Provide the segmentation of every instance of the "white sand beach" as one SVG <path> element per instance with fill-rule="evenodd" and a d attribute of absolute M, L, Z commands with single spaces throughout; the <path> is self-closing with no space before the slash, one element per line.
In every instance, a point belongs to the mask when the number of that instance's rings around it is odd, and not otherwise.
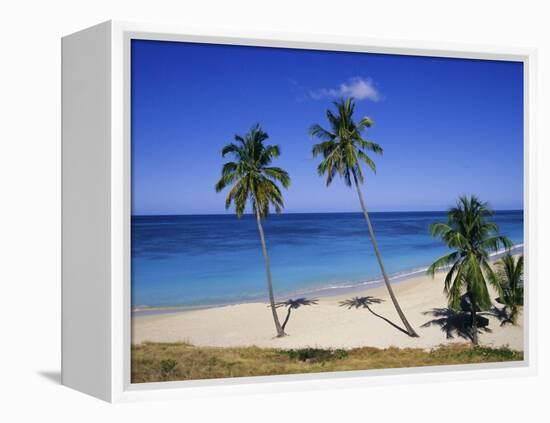
<path fill-rule="evenodd" d="M 428 322 L 444 317 L 431 314 L 436 308 L 447 309 L 447 300 L 443 290 L 443 273 L 434 277 L 420 276 L 393 285 L 395 293 L 403 310 L 420 337 L 412 338 L 365 309 L 349 309 L 339 305 L 339 301 L 356 296 L 373 296 L 384 301 L 370 306 L 374 312 L 403 327 L 384 286 L 344 295 L 320 298 L 318 305 L 302 307 L 293 311 L 286 329 L 288 336 L 275 339 L 275 331 L 271 313 L 266 303 L 250 303 L 164 314 L 137 316 L 133 318 L 132 333 L 132 343 L 137 344 L 145 341 L 162 342 L 187 342 L 197 346 L 227 347 L 232 346 L 252 346 L 282 348 L 318 347 L 323 348 L 352 348 L 366 346 L 384 348 L 392 346 L 402 348 L 412 347 L 428 349 L 442 344 L 471 342 L 467 338 L 459 336 L 456 331 L 452 331 L 453 338 L 448 339 L 444 330 L 437 323 L 423 327 Z M 496 316 L 486 316 L 489 320 L 488 331 L 479 335 L 480 344 L 493 347 L 506 346 L 516 350 L 523 350 L 523 316 L 519 315 L 517 327 L 510 324 L 502 326 Z M 278 311 L 282 322 L 287 310 L 281 307 Z"/>

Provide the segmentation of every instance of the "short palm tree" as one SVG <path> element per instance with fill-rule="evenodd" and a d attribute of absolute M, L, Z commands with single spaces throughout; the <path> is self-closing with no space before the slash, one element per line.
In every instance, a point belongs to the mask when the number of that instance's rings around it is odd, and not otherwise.
<path fill-rule="evenodd" d="M 304 306 L 316 305 L 319 300 L 315 299 L 310 300 L 306 298 L 299 298 L 297 299 L 289 299 L 285 301 L 281 302 L 275 303 L 275 308 L 286 307 L 287 309 L 287 314 L 282 325 L 283 332 L 284 331 L 289 320 L 291 313 L 292 309 L 297 309 Z"/>
<path fill-rule="evenodd" d="M 450 309 L 457 311 L 461 309 L 461 298 L 464 302 L 464 294 L 469 300 L 469 306 L 471 315 L 472 335 L 472 341 L 474 345 L 478 344 L 477 312 L 490 309 L 491 305 L 491 300 L 488 289 L 488 284 L 492 285 L 500 295 L 502 291 L 499 281 L 489 263 L 489 252 L 498 250 L 500 246 L 511 248 L 512 242 L 506 237 L 498 234 L 498 227 L 495 223 L 490 221 L 493 212 L 487 203 L 481 201 L 476 196 L 460 197 L 455 207 L 451 208 L 448 212 L 446 223 L 433 223 L 430 228 L 432 236 L 440 238 L 447 246 L 454 251 L 438 259 L 429 267 L 427 272 L 433 277 L 436 271 L 448 268 L 444 283 L 444 288 L 448 298 Z"/>
<path fill-rule="evenodd" d="M 372 171 L 376 173 L 376 164 L 367 153 L 383 154 L 383 150 L 381 146 L 362 137 L 362 132 L 373 125 L 371 118 L 363 117 L 356 123 L 353 118 L 355 107 L 354 99 L 350 98 L 333 103 L 336 108 L 336 113 L 328 109 L 326 113 L 331 129 L 325 129 L 318 125 L 313 125 L 310 130 L 311 135 L 320 139 L 320 143 L 314 145 L 312 151 L 314 157 L 321 155 L 322 159 L 317 169 L 320 176 L 326 176 L 326 186 L 330 185 L 336 175 L 340 176 L 348 187 L 355 186 L 359 200 L 368 229 L 378 263 L 386 286 L 394 306 L 409 335 L 416 338 L 417 334 L 406 318 L 400 306 L 394 293 L 385 270 L 372 225 L 366 208 L 361 189 L 364 179 L 361 163 L 366 164 Z"/>
<path fill-rule="evenodd" d="M 497 276 L 502 287 L 502 295 L 496 301 L 504 305 L 509 316 L 509 320 L 514 326 L 517 322 L 517 317 L 520 307 L 523 306 L 523 279 L 524 257 L 522 254 L 517 260 L 511 255 L 507 253 L 497 264 Z"/>
<path fill-rule="evenodd" d="M 284 188 L 288 188 L 290 181 L 288 173 L 279 167 L 270 166 L 274 159 L 280 156 L 280 149 L 278 145 L 267 145 L 263 143 L 270 137 L 257 123 L 245 136 L 235 135 L 235 142 L 230 143 L 222 149 L 222 158 L 229 154 L 234 160 L 225 163 L 222 168 L 221 177 L 215 186 L 217 193 L 231 185 L 225 204 L 227 210 L 233 204 L 239 219 L 244 213 L 249 202 L 256 218 L 266 270 L 268 294 L 277 335 L 281 337 L 285 335 L 276 311 L 270 265 L 262 222 L 269 214 L 271 207 L 279 214 L 284 206 L 283 199 L 279 184 Z"/>

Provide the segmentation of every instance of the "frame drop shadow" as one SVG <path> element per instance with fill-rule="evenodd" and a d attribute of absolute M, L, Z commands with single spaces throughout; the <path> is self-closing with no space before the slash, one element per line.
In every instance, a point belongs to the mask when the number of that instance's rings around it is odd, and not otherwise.
<path fill-rule="evenodd" d="M 42 370 L 37 372 L 38 376 L 39 375 L 43 378 L 55 384 L 61 385 L 61 373 L 59 370 L 47 371 Z"/>

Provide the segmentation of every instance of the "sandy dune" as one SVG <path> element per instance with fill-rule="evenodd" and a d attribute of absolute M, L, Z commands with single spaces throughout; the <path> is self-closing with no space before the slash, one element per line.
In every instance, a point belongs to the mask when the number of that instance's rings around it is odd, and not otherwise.
<path fill-rule="evenodd" d="M 412 338 L 364 309 L 349 309 L 339 306 L 339 301 L 357 295 L 369 295 L 384 300 L 381 304 L 372 305 L 372 310 L 396 324 L 402 326 L 385 288 L 379 287 L 350 295 L 320 298 L 318 305 L 294 310 L 286 329 L 288 336 L 281 338 L 274 338 L 275 331 L 270 311 L 265 303 L 250 303 L 174 313 L 134 317 L 132 338 L 133 344 L 145 341 L 170 342 L 184 341 L 199 346 L 255 346 L 283 348 L 314 347 L 349 348 L 367 346 L 384 348 L 388 346 L 429 348 L 452 342 L 470 342 L 453 330 L 453 337 L 449 340 L 439 324 L 434 324 L 428 327 L 422 327 L 426 322 L 439 318 L 429 313 L 436 308 L 445 308 L 447 303 L 443 290 L 442 274 L 433 278 L 422 276 L 395 284 L 394 290 L 401 305 L 409 320 L 421 337 Z M 491 346 L 506 346 L 523 351 L 522 315 L 518 326 L 506 325 L 502 326 L 496 317 L 490 315 L 489 332 L 480 335 L 480 344 Z M 280 309 L 281 322 L 287 310 Z"/>

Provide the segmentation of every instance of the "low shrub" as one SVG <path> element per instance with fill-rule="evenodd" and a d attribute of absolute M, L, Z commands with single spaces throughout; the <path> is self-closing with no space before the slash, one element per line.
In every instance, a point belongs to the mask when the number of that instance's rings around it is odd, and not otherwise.
<path fill-rule="evenodd" d="M 166 359 L 168 360 L 161 360 L 160 363 L 160 368 L 162 373 L 167 374 L 165 373 L 170 373 L 176 368 L 177 364 L 176 360 L 170 359 Z"/>
<path fill-rule="evenodd" d="M 280 352 L 286 355 L 291 359 L 306 362 L 321 362 L 330 360 L 335 359 L 341 359 L 347 357 L 347 352 L 342 349 L 337 349 L 333 350 L 331 349 L 309 348 L 303 348 L 299 349 L 283 350 Z"/>

